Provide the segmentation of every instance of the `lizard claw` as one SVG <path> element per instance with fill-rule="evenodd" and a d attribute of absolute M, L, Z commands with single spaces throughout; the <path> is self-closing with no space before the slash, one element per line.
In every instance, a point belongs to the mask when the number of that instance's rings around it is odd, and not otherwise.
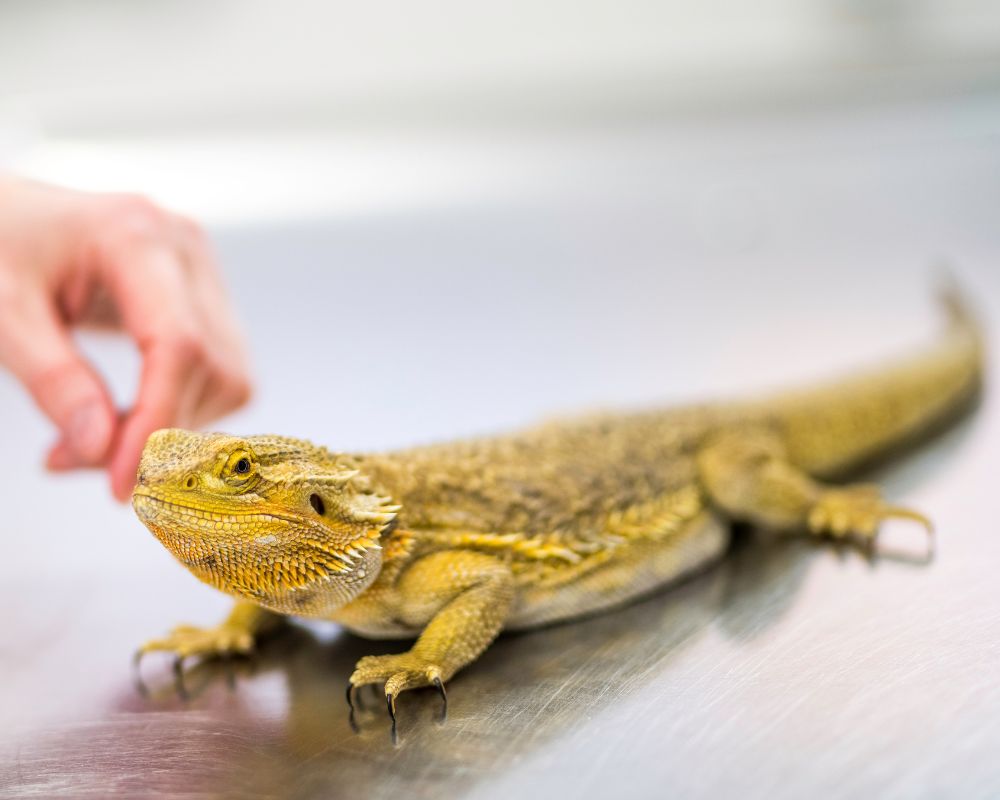
<path fill-rule="evenodd" d="M 357 724 L 355 717 L 355 707 L 354 694 L 355 686 L 349 682 L 346 688 L 346 700 L 349 707 L 349 724 L 353 732 L 356 734 L 360 732 L 360 728 Z M 357 705 L 360 707 L 360 700 Z"/>
<path fill-rule="evenodd" d="M 177 655 L 173 662 L 172 668 L 174 679 L 174 685 L 178 696 L 183 700 L 188 700 L 188 693 L 184 681 L 184 655 Z"/>
<path fill-rule="evenodd" d="M 433 683 L 441 696 L 442 700 L 442 710 L 440 719 L 443 723 L 447 718 L 448 702 L 446 689 L 443 682 L 439 676 L 434 676 Z"/>
<path fill-rule="evenodd" d="M 134 654 L 132 660 L 132 668 L 134 685 L 138 693 L 144 698 L 149 696 L 149 689 L 142 678 L 141 669 L 141 662 L 146 651 L 140 647 Z"/>
<path fill-rule="evenodd" d="M 394 745 L 398 744 L 397 721 L 395 705 L 396 695 L 392 693 L 386 692 L 386 699 L 388 712 L 391 719 L 391 738 Z"/>

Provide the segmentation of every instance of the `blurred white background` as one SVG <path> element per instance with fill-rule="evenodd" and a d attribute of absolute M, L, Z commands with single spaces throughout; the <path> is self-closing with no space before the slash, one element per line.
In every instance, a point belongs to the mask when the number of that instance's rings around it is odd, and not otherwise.
<path fill-rule="evenodd" d="M 992 93 L 1000 82 L 1000 6 L 987 0 L 758 0 L 716 0 L 709 3 L 594 0 L 490 3 L 377 1 L 365 3 L 209 0 L 165 2 L 7 0 L 0 8 L 0 162 L 41 177 L 93 188 L 136 186 L 165 202 L 215 223 L 335 215 L 473 199 L 559 184 L 603 154 L 590 150 L 597 135 L 617 154 L 631 131 L 714 118 L 711 137 L 740 119 L 805 113 L 819 109 Z M 968 133 L 996 127 L 995 103 L 957 122 Z M 743 136 L 734 136 L 726 145 L 740 147 Z"/>

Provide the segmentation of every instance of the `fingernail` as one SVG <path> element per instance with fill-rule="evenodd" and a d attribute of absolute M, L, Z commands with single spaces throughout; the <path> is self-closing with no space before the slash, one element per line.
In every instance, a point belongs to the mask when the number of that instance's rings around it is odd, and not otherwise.
<path fill-rule="evenodd" d="M 108 416 L 100 401 L 93 401 L 82 406 L 72 414 L 67 434 L 70 445 L 75 453 L 87 463 L 95 463 L 100 461 L 106 453 L 111 432 Z"/>

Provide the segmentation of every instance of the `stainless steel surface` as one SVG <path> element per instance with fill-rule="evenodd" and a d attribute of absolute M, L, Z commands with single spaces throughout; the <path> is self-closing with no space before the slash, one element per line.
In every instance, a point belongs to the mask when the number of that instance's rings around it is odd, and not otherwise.
<path fill-rule="evenodd" d="M 233 688 L 223 667 L 196 668 L 188 677 L 189 701 L 172 693 L 169 664 L 151 657 L 144 667 L 150 697 L 134 690 L 128 662 L 136 644 L 180 621 L 210 623 L 228 603 L 175 564 L 126 509 L 113 507 L 100 476 L 49 477 L 35 467 L 49 432 L 14 385 L 2 378 L 0 603 L 0 796 L 479 797 L 995 797 L 1000 795 L 1000 542 L 994 482 L 1000 471 L 1000 404 L 991 392 L 974 419 L 880 475 L 892 497 L 927 511 L 938 523 L 939 553 L 930 566 L 889 559 L 869 564 L 857 553 L 805 541 L 741 536 L 725 564 L 635 606 L 584 622 L 503 638 L 451 684 L 448 720 L 439 723 L 437 695 L 417 691 L 400 700 L 400 742 L 393 747 L 383 707 L 370 699 L 356 735 L 349 729 L 342 689 L 356 658 L 395 647 L 356 639 L 323 625 L 292 629 L 266 645 L 255 664 L 235 664 Z M 622 135 L 578 150 L 578 183 L 477 207 L 217 234 L 253 344 L 262 388 L 254 408 L 224 423 L 225 429 L 300 434 L 343 448 L 391 446 L 519 424 L 560 409 L 680 400 L 794 383 L 885 354 L 934 332 L 931 259 L 949 257 L 989 318 L 1000 321 L 1000 131 L 991 98 L 943 106 L 869 110 L 851 117 L 744 123 L 724 136 L 712 125 Z M 86 346 L 125 392 L 134 354 L 119 344 L 89 339 Z M 917 533 L 903 526 L 889 534 L 909 545 Z"/>

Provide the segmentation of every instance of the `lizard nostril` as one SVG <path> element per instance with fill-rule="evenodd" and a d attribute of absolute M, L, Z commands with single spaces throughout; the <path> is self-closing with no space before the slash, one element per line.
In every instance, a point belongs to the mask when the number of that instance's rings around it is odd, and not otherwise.
<path fill-rule="evenodd" d="M 140 471 L 137 477 L 137 481 L 138 485 L 146 485 L 146 477 L 144 472 Z"/>

